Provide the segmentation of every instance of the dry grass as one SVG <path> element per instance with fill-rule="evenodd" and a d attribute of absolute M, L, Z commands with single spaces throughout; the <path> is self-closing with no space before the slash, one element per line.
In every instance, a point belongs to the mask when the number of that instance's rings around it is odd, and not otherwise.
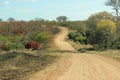
<path fill-rule="evenodd" d="M 85 53 L 92 54 L 96 54 L 100 55 L 111 58 L 115 59 L 120 61 L 120 50 L 113 50 L 99 51 L 91 51 L 87 50 L 89 51 L 85 51 Z M 89 45 L 81 45 L 80 43 L 76 43 L 72 41 L 68 40 L 69 43 L 77 50 L 81 49 L 84 48 L 82 49 L 86 48 L 87 49 L 92 47 Z"/>
<path fill-rule="evenodd" d="M 70 44 L 77 50 L 85 48 L 88 49 L 92 47 L 91 45 L 83 45 L 78 42 L 79 43 L 76 43 L 70 40 L 67 40 L 69 44 Z"/>
<path fill-rule="evenodd" d="M 104 51 L 91 51 L 85 52 L 91 54 L 96 54 L 100 55 L 111 58 L 115 59 L 120 61 L 120 50 L 108 50 Z"/>
<path fill-rule="evenodd" d="M 38 51 L 35 55 L 35 52 L 27 53 L 28 52 L 19 51 L 15 52 L 11 51 L 9 52 L 5 52 L 0 54 L 0 80 L 21 80 L 23 77 L 28 75 L 29 74 L 33 73 L 37 71 L 39 71 L 43 69 L 47 66 L 53 63 L 54 62 L 56 62 L 58 58 L 59 60 L 60 56 L 60 55 L 55 53 L 43 54 L 37 55 L 38 53 Z"/>

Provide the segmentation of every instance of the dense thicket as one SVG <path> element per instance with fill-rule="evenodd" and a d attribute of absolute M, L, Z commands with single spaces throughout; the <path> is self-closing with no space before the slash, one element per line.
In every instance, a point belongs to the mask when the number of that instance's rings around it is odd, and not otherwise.
<path fill-rule="evenodd" d="M 104 12 L 100 12 L 100 13 L 93 14 L 85 21 L 79 21 L 69 22 L 69 24 L 67 24 L 67 28 L 68 26 L 69 28 L 74 30 L 75 31 L 71 31 L 68 36 L 69 38 L 70 39 L 76 42 L 78 42 L 82 44 L 88 44 L 93 45 L 93 48 L 96 49 L 120 49 L 120 28 L 119 24 L 120 24 L 118 20 L 117 22 L 115 16 L 112 15 L 112 14 L 105 11 Z"/>

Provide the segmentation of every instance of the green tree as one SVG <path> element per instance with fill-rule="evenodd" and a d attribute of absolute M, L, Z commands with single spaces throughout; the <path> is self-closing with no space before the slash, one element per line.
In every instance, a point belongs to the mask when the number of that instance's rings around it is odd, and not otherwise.
<path fill-rule="evenodd" d="M 0 17 L 0 22 L 2 22 L 3 21 Z"/>
<path fill-rule="evenodd" d="M 98 22 L 101 20 L 110 20 L 114 21 L 115 18 L 114 17 L 111 13 L 104 11 L 102 12 L 101 12 L 91 15 L 86 22 L 88 26 L 88 27 L 93 28 L 95 28 L 96 27 Z"/>
<path fill-rule="evenodd" d="M 84 21 L 76 21 L 74 22 L 70 22 L 68 26 L 70 28 L 74 30 L 80 31 L 81 32 L 85 32 L 87 30 L 87 26 Z"/>
<path fill-rule="evenodd" d="M 116 31 L 116 25 L 113 21 L 109 20 L 100 20 L 97 24 L 96 28 L 93 30 L 94 29 L 89 29 L 91 30 L 87 31 L 86 35 L 87 39 L 87 42 L 92 45 L 93 45 L 94 49 L 105 49 L 112 48 L 113 42 L 115 41 L 114 37 L 115 39 L 115 35 L 114 35 Z"/>
<path fill-rule="evenodd" d="M 102 20 L 98 22 L 97 27 L 98 29 L 103 30 L 101 29 L 106 29 L 110 32 L 112 33 L 116 31 L 116 23 L 112 22 L 114 21 L 108 20 Z"/>
<path fill-rule="evenodd" d="M 45 19 L 40 18 L 36 17 L 35 19 L 36 20 L 34 21 L 45 22 Z"/>
<path fill-rule="evenodd" d="M 112 48 L 115 49 L 120 49 L 120 35 L 119 34 L 115 34 L 114 36 L 115 37 L 111 39 L 113 39 Z"/>
<path fill-rule="evenodd" d="M 120 20 L 120 0 L 107 0 L 105 4 L 107 6 L 112 6 L 113 7 L 113 11 L 114 9 L 118 20 Z"/>
<path fill-rule="evenodd" d="M 92 31 L 94 30 L 91 30 L 86 33 L 87 43 L 93 45 L 93 48 L 96 49 L 107 49 L 111 47 L 112 43 L 112 38 L 111 40 L 112 35 L 111 37 L 112 34 L 106 29 L 101 29 L 103 30 L 99 29 L 95 29 L 97 30 Z"/>
<path fill-rule="evenodd" d="M 67 21 L 68 18 L 65 16 L 60 16 L 55 19 L 59 22 L 63 22 Z"/>
<path fill-rule="evenodd" d="M 10 22 L 16 21 L 15 20 L 15 19 L 11 17 L 10 16 L 7 20 Z"/>

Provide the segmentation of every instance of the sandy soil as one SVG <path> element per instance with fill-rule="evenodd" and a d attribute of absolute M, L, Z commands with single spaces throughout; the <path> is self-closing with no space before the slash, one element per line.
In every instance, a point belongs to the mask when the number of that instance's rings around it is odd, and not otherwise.
<path fill-rule="evenodd" d="M 75 52 L 75 50 L 70 44 L 65 41 L 65 39 L 68 33 L 68 30 L 65 28 L 60 27 L 61 31 L 57 36 L 55 40 L 55 43 L 57 47 L 61 50 L 64 55 L 64 58 L 62 59 L 57 63 L 48 67 L 46 70 L 42 71 L 39 72 L 34 74 L 35 75 L 30 76 L 29 80 L 120 80 L 120 62 L 118 62 L 115 60 L 114 60 L 100 56 L 92 54 L 79 53 Z"/>

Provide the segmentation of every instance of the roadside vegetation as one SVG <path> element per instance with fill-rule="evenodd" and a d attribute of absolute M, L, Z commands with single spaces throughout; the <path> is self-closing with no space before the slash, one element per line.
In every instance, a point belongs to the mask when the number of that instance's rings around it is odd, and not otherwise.
<path fill-rule="evenodd" d="M 113 9 L 115 13 L 114 16 L 112 13 L 105 11 L 99 12 L 91 15 L 87 20 L 81 21 L 70 21 L 64 16 L 60 16 L 62 17 L 58 19 L 64 19 L 62 20 L 58 20 L 59 24 L 60 25 L 64 26 L 70 29 L 70 31 L 68 35 L 69 43 L 79 51 L 84 52 L 89 51 L 87 52 L 94 53 L 95 53 L 110 57 L 120 59 L 119 53 L 120 45 L 120 15 L 119 16 L 120 10 L 120 1 L 116 0 L 107 0 L 105 3 L 106 6 L 111 6 Z"/>
<path fill-rule="evenodd" d="M 87 45 L 92 45 L 94 50 L 98 50 L 99 49 L 103 50 L 110 49 L 120 49 L 119 46 L 120 46 L 119 42 L 120 43 L 119 37 L 120 39 L 119 32 L 119 26 L 116 25 L 118 24 L 115 20 L 113 15 L 105 11 L 103 12 L 97 13 L 92 15 L 87 19 L 89 20 L 83 21 L 77 21 L 72 24 L 70 24 L 67 26 L 71 29 L 74 29 L 74 31 L 70 32 L 68 35 L 69 39 L 75 42 L 78 42 L 84 45 L 84 44 Z"/>
<path fill-rule="evenodd" d="M 60 55 L 56 53 L 49 53 L 49 48 L 50 48 L 53 41 L 54 36 L 59 32 L 59 29 L 56 27 L 54 27 L 53 23 L 49 21 L 44 21 L 46 20 L 36 18 L 35 20 L 27 21 L 18 21 L 13 18 L 10 17 L 8 20 L 9 21 L 2 21 L 2 19 L 1 18 L 0 25 L 0 80 L 20 80 L 27 76 L 28 75 L 33 73 L 37 71 L 39 71 L 45 68 L 46 68 L 46 66 L 50 65 L 55 62 L 60 58 Z"/>
<path fill-rule="evenodd" d="M 15 19 L 11 18 L 9 18 L 8 21 L 1 21 L 0 24 L 0 49 L 3 50 L 19 49 L 23 49 L 27 48 L 38 49 L 44 48 L 44 49 L 46 48 L 48 44 L 47 42 L 51 40 L 55 33 L 56 34 L 59 30 L 57 28 L 52 25 L 53 24 L 49 22 L 49 25 L 47 21 L 46 24 L 47 25 L 43 25 L 46 23 L 41 22 L 41 20 L 39 21 L 40 20 L 35 21 L 37 20 L 28 21 L 30 22 L 22 21 L 15 21 Z"/>
<path fill-rule="evenodd" d="M 68 36 L 70 40 L 71 40 L 78 43 L 79 42 L 81 44 L 91 45 L 94 47 L 91 49 L 95 50 L 99 50 L 116 49 L 120 49 L 120 23 L 119 21 L 120 17 L 119 13 L 120 13 L 119 3 L 120 3 L 118 0 L 107 0 L 105 3 L 105 5 L 113 7 L 113 11 L 114 10 L 116 14 L 114 15 L 106 11 L 96 13 L 91 15 L 87 20 L 83 21 L 79 21 L 69 22 L 71 21 L 66 22 L 67 27 L 74 30 L 75 31 L 70 32 Z"/>
<path fill-rule="evenodd" d="M 32 54 L 21 51 L 17 51 L 19 52 L 7 52 L 3 54 L 0 54 L 0 79 L 3 80 L 20 80 L 29 75 L 34 73 L 35 72 L 40 71 L 46 68 L 46 66 L 50 65 L 57 61 L 60 57 L 60 55 L 56 54 L 42 54 L 38 56 L 37 53 L 33 52 Z"/>

